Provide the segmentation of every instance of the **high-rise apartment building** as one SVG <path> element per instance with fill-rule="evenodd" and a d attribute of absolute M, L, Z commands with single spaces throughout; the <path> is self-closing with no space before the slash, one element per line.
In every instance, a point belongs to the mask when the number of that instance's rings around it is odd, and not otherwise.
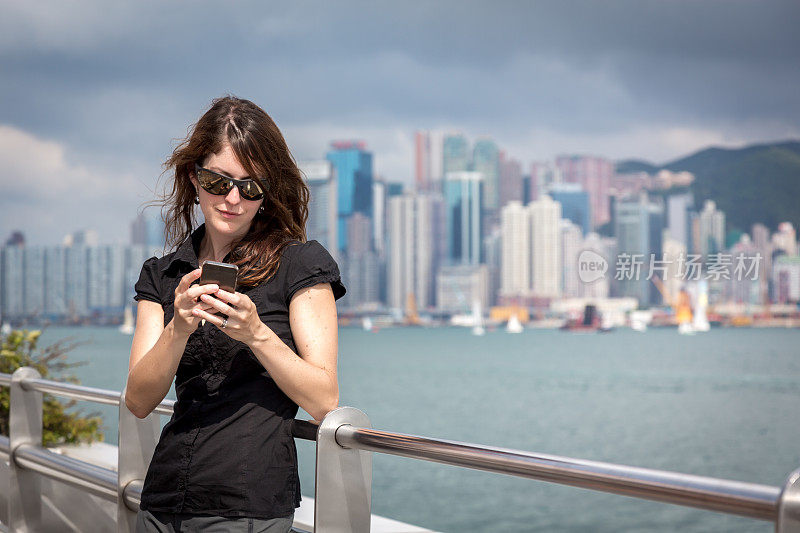
<path fill-rule="evenodd" d="M 508 157 L 504 151 L 500 151 L 499 156 L 499 203 L 498 207 L 501 208 L 512 201 L 518 201 L 527 203 L 527 199 L 523 195 L 523 184 L 522 165 L 518 160 Z"/>
<path fill-rule="evenodd" d="M 518 201 L 510 201 L 501 210 L 501 225 L 502 239 L 500 296 L 505 297 L 523 297 L 528 295 L 531 288 L 531 256 L 530 219 L 528 209 Z"/>
<path fill-rule="evenodd" d="M 441 225 L 442 197 L 438 195 L 416 193 L 392 197 L 389 201 L 387 223 L 387 241 L 388 245 L 387 262 L 388 305 L 395 309 L 407 309 L 411 294 L 416 309 L 433 308 L 435 295 L 434 276 L 439 265 L 438 246 L 437 240 L 441 232 L 437 230 Z"/>
<path fill-rule="evenodd" d="M 538 200 L 529 204 L 532 266 L 531 271 L 531 291 L 533 296 L 537 297 L 554 298 L 561 295 L 561 256 L 560 251 L 561 241 L 560 222 L 562 217 L 561 205 L 550 197 L 545 195 Z"/>

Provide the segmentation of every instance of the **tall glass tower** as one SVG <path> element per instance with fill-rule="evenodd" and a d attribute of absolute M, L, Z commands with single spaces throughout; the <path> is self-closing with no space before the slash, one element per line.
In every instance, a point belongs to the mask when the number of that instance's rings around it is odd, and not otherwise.
<path fill-rule="evenodd" d="M 358 212 L 372 218 L 373 192 L 372 152 L 366 151 L 364 141 L 340 141 L 331 143 L 331 150 L 326 154 L 326 159 L 332 163 L 335 168 L 337 180 L 337 202 L 338 206 L 337 221 L 337 238 L 339 250 L 345 253 L 348 247 L 347 230 L 347 220 L 354 213 Z"/>
<path fill-rule="evenodd" d="M 482 249 L 481 245 L 482 225 L 483 176 L 480 172 L 462 171 L 445 174 L 445 207 L 447 250 L 447 258 L 451 264 L 459 264 L 476 265 L 482 262 Z"/>

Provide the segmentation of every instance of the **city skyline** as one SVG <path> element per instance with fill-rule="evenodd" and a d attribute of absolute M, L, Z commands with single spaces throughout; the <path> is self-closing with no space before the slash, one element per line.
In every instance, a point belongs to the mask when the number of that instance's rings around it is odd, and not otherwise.
<path fill-rule="evenodd" d="M 732 147 L 800 137 L 800 100 L 796 96 L 800 39 L 794 29 L 800 7 L 794 2 L 751 3 L 679 2 L 643 4 L 629 1 L 525 4 L 438 2 L 434 4 L 381 6 L 351 2 L 330 5 L 284 5 L 240 4 L 226 11 L 226 25 L 218 25 L 218 5 L 200 2 L 190 11 L 159 4 L 125 3 L 102 7 L 88 0 L 75 6 L 9 3 L 0 22 L 0 95 L 7 104 L 0 112 L 0 184 L 6 193 L 0 201 L 0 229 L 24 226 L 32 241 L 56 243 L 55 230 L 97 226 L 105 242 L 124 233 L 127 215 L 155 197 L 163 160 L 213 98 L 229 92 L 261 104 L 275 119 L 298 160 L 318 159 L 332 138 L 361 138 L 375 154 L 374 171 L 386 180 L 410 183 L 414 178 L 414 132 L 418 129 L 458 130 L 473 140 L 488 136 L 522 164 L 566 154 L 591 154 L 614 160 L 635 157 L 661 163 L 712 145 Z M 205 35 L 226 35 L 226 48 L 217 47 Z"/>

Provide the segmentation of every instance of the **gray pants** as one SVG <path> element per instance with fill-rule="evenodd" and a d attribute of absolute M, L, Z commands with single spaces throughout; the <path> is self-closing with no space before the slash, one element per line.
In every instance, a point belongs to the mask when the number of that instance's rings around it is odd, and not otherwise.
<path fill-rule="evenodd" d="M 288 533 L 292 527 L 293 515 L 288 517 L 272 519 L 242 518 L 233 518 L 214 516 L 203 516 L 144 511 L 140 510 L 137 515 L 136 533 L 191 533 L 195 532 L 218 533 Z"/>

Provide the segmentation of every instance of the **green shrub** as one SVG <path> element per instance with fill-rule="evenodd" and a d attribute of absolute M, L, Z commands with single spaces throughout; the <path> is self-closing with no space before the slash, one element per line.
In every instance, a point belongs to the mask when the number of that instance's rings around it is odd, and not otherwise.
<path fill-rule="evenodd" d="M 75 376 L 62 374 L 68 369 L 85 364 L 85 362 L 66 362 L 66 353 L 79 345 L 68 340 L 61 340 L 43 349 L 36 347 L 42 331 L 36 330 L 14 330 L 0 338 L 0 373 L 12 374 L 18 368 L 27 366 L 35 368 L 43 378 L 80 384 Z M 54 446 L 63 444 L 86 443 L 104 440 L 101 430 L 102 418 L 95 412 L 84 415 L 79 411 L 66 412 L 75 405 L 76 400 L 61 400 L 48 394 L 43 394 L 43 446 Z M 0 387 L 0 434 L 9 435 L 9 421 L 10 387 Z"/>

